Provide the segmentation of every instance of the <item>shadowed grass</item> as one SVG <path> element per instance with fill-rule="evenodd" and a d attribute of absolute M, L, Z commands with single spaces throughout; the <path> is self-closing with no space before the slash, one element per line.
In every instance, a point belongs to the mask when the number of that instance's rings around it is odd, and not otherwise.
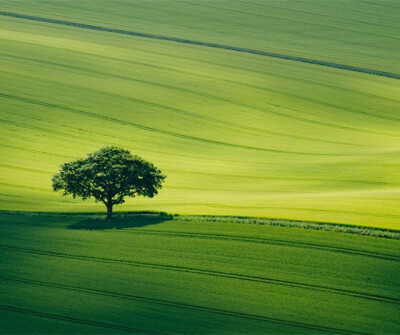
<path fill-rule="evenodd" d="M 88 215 L 12 214 L 1 213 L 0 218 L 0 294 L 2 314 L 0 320 L 6 333 L 29 333 L 20 329 L 26 325 L 31 333 L 48 333 L 46 327 L 51 319 L 56 330 L 52 333 L 93 333 L 104 332 L 115 333 L 120 329 L 137 329 L 146 332 L 175 334 L 180 333 L 210 334 L 229 333 L 263 334 L 278 333 L 389 333 L 398 331 L 398 309 L 400 302 L 398 283 L 400 254 L 398 240 L 336 233 L 332 231 L 322 231 L 256 224 L 237 224 L 239 218 L 208 221 L 176 216 L 124 214 L 117 216 L 114 223 Z M 26 321 L 21 321 L 21 314 L 27 315 Z M 115 229 L 110 229 L 103 224 L 111 224 Z"/>
<path fill-rule="evenodd" d="M 161 216 L 149 215 L 144 214 L 142 215 L 136 215 L 124 216 L 116 217 L 110 220 L 104 219 L 92 219 L 80 220 L 68 226 L 69 229 L 99 230 L 114 229 L 136 228 L 159 224 L 173 219 L 173 216 L 169 216 L 165 215 Z"/>

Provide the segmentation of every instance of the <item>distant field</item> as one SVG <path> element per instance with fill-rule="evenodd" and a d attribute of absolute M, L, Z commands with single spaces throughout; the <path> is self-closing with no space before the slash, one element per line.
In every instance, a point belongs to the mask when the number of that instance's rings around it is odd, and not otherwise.
<path fill-rule="evenodd" d="M 152 333 L 297 333 L 399 333 L 399 315 L 400 296 L 398 287 L 400 252 L 399 240 L 299 229 L 244 224 L 192 221 L 162 216 L 130 216 L 110 223 L 82 215 L 71 216 L 1 215 L 0 220 L 0 312 L 1 333 L 122 333 L 129 332 Z"/>
<path fill-rule="evenodd" d="M 0 209 L 34 211 L 103 211 L 102 205 L 63 197 L 51 191 L 50 179 L 60 164 L 110 144 L 120 145 L 153 162 L 168 175 L 165 187 L 157 197 L 151 200 L 134 199 L 116 210 L 156 210 L 188 214 L 238 215 L 335 222 L 398 229 L 400 220 L 400 85 L 397 79 L 241 52 L 102 31 L 0 15 Z M 117 29 L 252 49 L 399 74 L 400 5 L 395 1 L 100 1 L 0 1 L 0 11 Z"/>

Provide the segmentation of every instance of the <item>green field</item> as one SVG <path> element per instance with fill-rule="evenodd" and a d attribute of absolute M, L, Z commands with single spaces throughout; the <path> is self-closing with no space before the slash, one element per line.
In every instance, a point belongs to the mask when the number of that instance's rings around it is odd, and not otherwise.
<path fill-rule="evenodd" d="M 400 214 L 400 87 L 398 79 L 236 51 L 124 34 L 9 16 L 13 13 L 95 26 L 231 46 L 312 59 L 398 74 L 399 65 L 400 6 L 397 1 L 165 1 L 0 1 L 0 123 L 0 210 L 73 212 L 103 211 L 102 205 L 63 197 L 51 191 L 51 177 L 62 163 L 84 155 L 105 145 L 120 145 L 153 162 L 167 174 L 166 186 L 154 200 L 134 199 L 116 210 L 157 210 L 183 214 L 235 215 L 335 222 L 398 229 Z"/>
<path fill-rule="evenodd" d="M 5 215 L 0 216 L 0 311 L 1 333 L 90 333 L 94 334 L 134 332 L 151 333 L 260 333 L 366 333 L 395 334 L 400 332 L 400 294 L 398 283 L 400 272 L 400 240 L 290 228 L 232 223 L 205 222 L 201 220 L 152 215 L 129 216 L 107 223 L 89 216 L 25 215 Z"/>
<path fill-rule="evenodd" d="M 400 42 L 400 3 L 395 0 L 305 0 L 299 1 L 249 0 L 0 0 L 0 334 L 111 334 L 134 333 L 157 334 L 310 334 L 315 333 L 400 334 Z M 127 199 L 126 203 L 116 207 L 116 219 L 104 220 L 105 207 L 91 200 L 84 201 L 52 191 L 51 178 L 62 164 L 109 145 L 121 146 L 155 164 L 168 177 L 155 199 Z"/>

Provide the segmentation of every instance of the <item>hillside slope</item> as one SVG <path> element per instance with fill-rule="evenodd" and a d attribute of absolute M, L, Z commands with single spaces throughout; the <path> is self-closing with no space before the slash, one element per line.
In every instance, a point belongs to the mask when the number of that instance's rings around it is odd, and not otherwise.
<path fill-rule="evenodd" d="M 0 15 L 0 119 L 2 130 L 0 137 L 0 209 L 47 211 L 98 211 L 104 209 L 98 204 L 65 198 L 51 192 L 50 179 L 61 163 L 84 155 L 105 145 L 114 144 L 123 146 L 153 162 L 169 175 L 165 187 L 155 199 L 128 201 L 120 210 L 149 209 L 186 213 L 260 216 L 337 222 L 399 229 L 400 209 L 400 85 L 397 79 L 235 51 L 136 36 Z M 0 2 L 0 11 L 117 29 L 227 45 L 395 73 L 399 67 L 398 59 L 399 45 L 395 41 L 400 32 L 396 19 L 400 10 L 396 2 L 348 1 L 343 3 L 307 1 L 296 4 L 292 2 L 249 2 L 236 1 L 202 2 L 176 1 L 110 2 L 90 1 L 67 3 L 40 1 Z"/>
<path fill-rule="evenodd" d="M 301 229 L 232 223 L 189 221 L 156 216 L 132 216 L 118 219 L 111 223 L 81 215 L 2 215 L 0 219 L 0 321 L 2 325 L 0 333 L 11 334 L 53 333 L 58 334 L 115 334 L 131 332 L 145 334 L 314 334 L 338 333 L 343 334 L 397 334 L 400 330 L 400 293 L 398 286 L 400 253 L 399 240 Z"/>

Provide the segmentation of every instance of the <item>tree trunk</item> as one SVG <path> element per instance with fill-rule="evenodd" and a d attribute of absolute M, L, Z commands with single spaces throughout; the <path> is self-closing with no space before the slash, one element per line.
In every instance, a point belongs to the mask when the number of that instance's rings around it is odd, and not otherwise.
<path fill-rule="evenodd" d="M 112 215 L 113 205 L 111 204 L 107 204 L 107 219 L 112 219 Z"/>

